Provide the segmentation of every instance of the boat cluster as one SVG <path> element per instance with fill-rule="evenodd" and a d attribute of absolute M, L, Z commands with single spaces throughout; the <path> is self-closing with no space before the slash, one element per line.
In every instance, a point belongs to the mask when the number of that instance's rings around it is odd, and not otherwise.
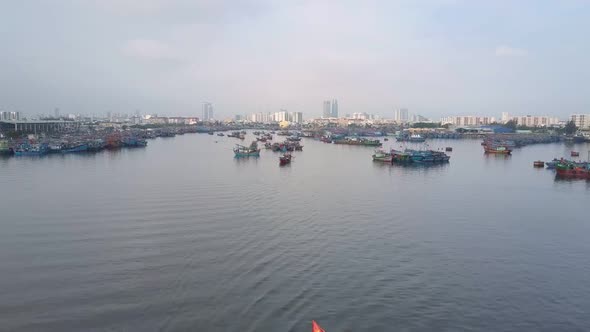
<path fill-rule="evenodd" d="M 275 152 L 284 152 L 279 158 L 279 165 L 283 165 L 290 164 L 293 157 L 291 154 L 292 151 L 303 151 L 303 146 L 300 142 L 301 138 L 297 135 L 290 136 L 282 143 L 277 142 L 273 143 L 267 141 L 272 140 L 272 133 L 258 132 L 254 132 L 254 135 L 258 136 L 255 141 L 254 141 L 248 146 L 237 144 L 233 150 L 235 158 L 252 157 L 260 157 L 260 149 L 258 146 L 258 142 L 265 142 L 264 147 Z"/>
<path fill-rule="evenodd" d="M 421 150 L 405 149 L 404 151 L 400 151 L 392 149 L 388 152 L 381 149 L 374 152 L 372 157 L 374 161 L 389 163 L 412 164 L 425 164 L 444 163 L 449 162 L 450 156 L 441 151 L 431 150 Z"/>

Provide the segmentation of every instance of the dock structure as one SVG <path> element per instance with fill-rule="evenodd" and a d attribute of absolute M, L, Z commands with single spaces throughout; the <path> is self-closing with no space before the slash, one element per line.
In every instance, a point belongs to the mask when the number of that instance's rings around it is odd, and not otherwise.
<path fill-rule="evenodd" d="M 76 121 L 67 121 L 59 120 L 55 121 L 37 120 L 5 120 L 0 122 L 0 132 L 8 133 L 9 132 L 32 133 L 58 132 L 66 130 L 74 129 L 78 129 L 80 126 L 80 122 Z"/>

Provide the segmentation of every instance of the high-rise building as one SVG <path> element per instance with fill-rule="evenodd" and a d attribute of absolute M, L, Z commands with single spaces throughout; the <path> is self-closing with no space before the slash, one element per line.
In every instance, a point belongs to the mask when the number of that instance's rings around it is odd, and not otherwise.
<path fill-rule="evenodd" d="M 574 114 L 570 116 L 570 120 L 574 122 L 576 126 L 577 127 L 583 129 L 590 128 L 590 114 Z"/>
<path fill-rule="evenodd" d="M 332 102 L 331 109 L 331 117 L 333 118 L 337 118 L 339 117 L 338 110 L 338 102 L 335 98 Z"/>
<path fill-rule="evenodd" d="M 282 110 L 279 112 L 275 112 L 274 115 L 274 122 L 277 122 L 288 121 L 288 114 L 286 110 Z"/>
<path fill-rule="evenodd" d="M 60 116 L 60 112 L 59 108 L 55 108 L 54 111 L 54 116 L 55 118 L 59 118 Z"/>
<path fill-rule="evenodd" d="M 202 113 L 203 113 L 202 117 L 202 121 L 210 121 L 214 119 L 213 107 L 212 104 L 208 102 L 204 102 L 202 108 Z"/>
<path fill-rule="evenodd" d="M 506 123 L 506 122 L 510 121 L 510 117 L 508 112 L 502 112 L 501 115 L 501 121 L 502 123 Z"/>
<path fill-rule="evenodd" d="M 294 112 L 290 114 L 291 116 L 291 122 L 297 123 L 299 124 L 303 122 L 303 113 L 301 112 Z"/>
<path fill-rule="evenodd" d="M 398 123 L 405 123 L 409 121 L 408 109 L 404 108 L 399 108 L 401 109 L 396 110 L 394 114 L 394 120 Z"/>
<path fill-rule="evenodd" d="M 331 105 L 331 101 L 328 100 L 323 102 L 323 109 L 322 118 L 330 118 L 332 114 Z"/>

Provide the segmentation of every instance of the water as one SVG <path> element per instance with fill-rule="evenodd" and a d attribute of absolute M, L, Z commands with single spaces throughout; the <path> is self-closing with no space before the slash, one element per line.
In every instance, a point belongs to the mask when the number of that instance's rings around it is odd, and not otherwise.
<path fill-rule="evenodd" d="M 94 154 L 0 159 L 0 329 L 10 331 L 128 331 L 310 331 L 310 320 L 315 319 L 328 331 L 578 331 L 590 329 L 586 313 L 590 307 L 589 225 L 587 215 L 590 181 L 557 181 L 551 171 L 531 167 L 534 160 L 565 156 L 574 148 L 584 157 L 590 146 L 540 145 L 518 149 L 512 157 L 484 156 L 479 141 L 431 140 L 432 148 L 454 146 L 450 164 L 426 168 L 382 165 L 371 162 L 371 148 L 329 145 L 304 138 L 291 166 L 278 167 L 278 154 L 263 150 L 260 158 L 235 160 L 232 153 L 233 138 L 190 134 L 152 140 L 147 148 Z"/>

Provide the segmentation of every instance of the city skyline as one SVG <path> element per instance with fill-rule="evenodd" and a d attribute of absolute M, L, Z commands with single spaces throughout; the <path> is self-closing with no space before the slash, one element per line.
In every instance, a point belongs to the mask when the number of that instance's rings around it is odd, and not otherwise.
<path fill-rule="evenodd" d="M 415 3 L 405 1 L 334 4 L 319 2 L 285 2 L 247 1 L 230 5 L 226 2 L 139 0 L 76 2 L 64 0 L 38 2 L 26 1 L 6 2 L 0 15 L 5 28 L 0 36 L 4 51 L 0 63 L 4 69 L 0 86 L 0 109 L 28 114 L 51 113 L 56 106 L 64 113 L 98 114 L 106 111 L 125 112 L 140 109 L 147 113 L 192 115 L 200 111 L 200 100 L 211 100 L 218 118 L 230 117 L 237 112 L 248 113 L 262 111 L 261 100 L 273 110 L 283 108 L 304 112 L 311 117 L 322 116 L 317 106 L 326 96 L 338 96 L 341 113 L 367 112 L 387 118 L 394 108 L 406 107 L 416 113 L 435 118 L 450 114 L 496 114 L 504 111 L 515 114 L 545 114 L 565 118 L 572 114 L 590 113 L 589 89 L 583 82 L 590 80 L 590 70 L 585 55 L 590 49 L 584 33 L 590 26 L 587 1 L 539 2 L 534 1 L 473 3 L 461 0 L 432 0 Z M 22 22 L 37 22 L 35 26 L 23 25 Z"/>

